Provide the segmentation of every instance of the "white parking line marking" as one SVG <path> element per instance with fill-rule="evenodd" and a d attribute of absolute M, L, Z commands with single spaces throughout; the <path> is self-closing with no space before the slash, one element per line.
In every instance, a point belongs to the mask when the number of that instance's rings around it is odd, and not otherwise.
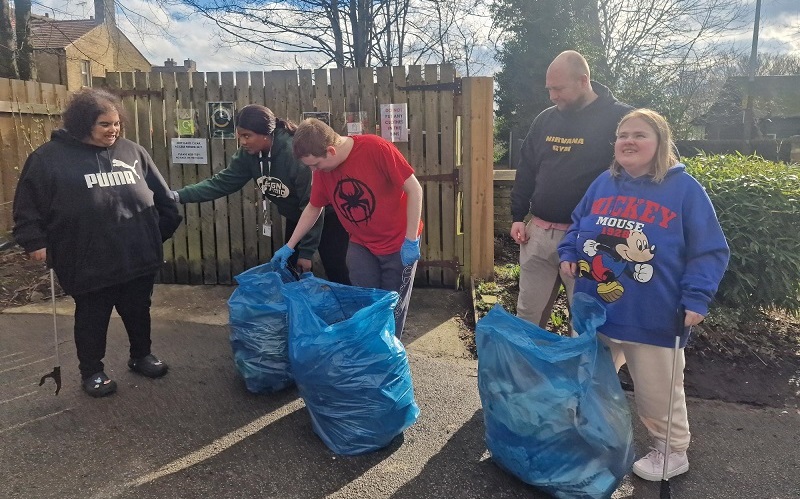
<path fill-rule="evenodd" d="M 42 359 L 31 362 L 10 368 L 4 369 L 5 370 L 0 370 L 0 373 L 3 373 L 11 371 L 25 367 L 31 365 L 43 362 L 54 358 L 54 356 L 50 356 Z"/>
<path fill-rule="evenodd" d="M 10 402 L 17 399 L 38 393 L 37 391 L 33 391 L 4 400 L 0 400 L 0 404 L 2 404 Z"/>
<path fill-rule="evenodd" d="M 70 410 L 72 408 L 67 408 L 62 410 L 39 417 L 31 419 L 27 421 L 13 425 L 7 428 L 0 430 L 0 434 L 25 426 L 29 424 L 49 418 Z"/>
<path fill-rule="evenodd" d="M 303 399 L 298 399 L 227 434 L 198 450 L 171 462 L 154 471 L 128 483 L 125 487 L 138 487 L 163 477 L 183 470 L 211 458 L 261 430 L 270 424 L 304 407 Z"/>
<path fill-rule="evenodd" d="M 2 362 L 0 362 L 0 366 L 8 365 L 35 357 L 35 355 L 27 355 L 29 356 L 20 357 L 6 361 Z"/>
<path fill-rule="evenodd" d="M 0 360 L 9 357 L 11 357 L 24 354 L 22 353 L 24 352 L 16 352 L 9 354 L 1 356 L 0 355 Z"/>

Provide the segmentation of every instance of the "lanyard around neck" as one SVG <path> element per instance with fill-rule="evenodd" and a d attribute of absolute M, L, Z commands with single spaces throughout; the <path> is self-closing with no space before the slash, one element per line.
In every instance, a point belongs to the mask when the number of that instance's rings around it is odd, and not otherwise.
<path fill-rule="evenodd" d="M 267 168 L 266 176 L 264 171 L 263 156 L 263 152 L 259 150 L 259 160 L 261 175 L 269 177 L 271 176 L 271 149 L 267 156 Z"/>

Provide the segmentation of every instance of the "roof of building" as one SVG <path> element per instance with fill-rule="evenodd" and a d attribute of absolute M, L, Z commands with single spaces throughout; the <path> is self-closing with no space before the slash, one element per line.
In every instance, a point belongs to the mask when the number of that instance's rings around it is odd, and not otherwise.
<path fill-rule="evenodd" d="M 44 17 L 31 15 L 31 37 L 33 49 L 49 49 L 64 48 L 99 25 L 94 19 L 69 20 L 55 20 Z"/>

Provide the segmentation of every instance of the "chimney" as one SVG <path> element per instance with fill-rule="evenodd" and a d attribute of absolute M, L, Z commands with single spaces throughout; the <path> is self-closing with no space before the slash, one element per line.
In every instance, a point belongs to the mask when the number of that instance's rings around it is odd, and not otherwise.
<path fill-rule="evenodd" d="M 111 25 L 115 25 L 115 4 L 114 0 L 94 0 L 95 12 L 95 17 L 97 24 L 105 23 Z"/>
<path fill-rule="evenodd" d="M 185 59 L 184 61 L 184 65 L 187 70 L 187 71 L 192 72 L 196 71 L 196 62 L 190 59 Z"/>
<path fill-rule="evenodd" d="M 44 16 L 45 18 L 49 18 L 49 13 L 45 13 Z"/>

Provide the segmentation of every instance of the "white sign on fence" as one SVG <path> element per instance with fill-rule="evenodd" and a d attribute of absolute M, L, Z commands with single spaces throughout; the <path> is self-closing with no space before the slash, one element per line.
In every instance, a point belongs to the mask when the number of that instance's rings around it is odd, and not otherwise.
<path fill-rule="evenodd" d="M 380 124 L 381 136 L 385 139 L 392 142 L 408 142 L 408 115 L 406 102 L 398 104 L 380 104 L 380 113 L 381 119 Z"/>
<path fill-rule="evenodd" d="M 208 164 L 207 139 L 199 138 L 172 138 L 171 143 L 172 163 L 196 164 Z"/>

